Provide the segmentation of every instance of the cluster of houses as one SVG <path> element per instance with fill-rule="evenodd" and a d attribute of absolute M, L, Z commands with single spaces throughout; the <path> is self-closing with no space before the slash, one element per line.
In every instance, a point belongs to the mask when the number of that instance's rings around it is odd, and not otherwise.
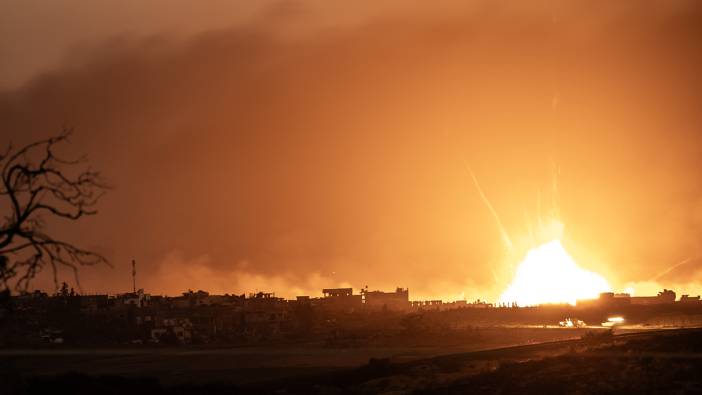
<path fill-rule="evenodd" d="M 445 303 L 441 301 L 409 301 L 409 289 L 398 288 L 391 292 L 362 290 L 355 295 L 352 288 L 323 289 L 323 297 L 299 296 L 292 300 L 276 297 L 274 293 L 260 292 L 238 295 L 234 294 L 212 295 L 205 291 L 189 291 L 175 297 L 152 295 L 141 289 L 134 292 L 115 295 L 79 295 L 65 288 L 53 297 L 39 291 L 14 297 L 15 309 L 28 311 L 42 307 L 55 310 L 56 303 L 93 319 L 108 318 L 121 320 L 137 330 L 134 343 L 172 343 L 210 342 L 219 339 L 267 339 L 297 331 L 310 330 L 304 325 L 310 325 L 304 318 L 305 314 L 330 315 L 341 313 L 355 313 L 432 311 L 462 308 L 483 308 L 493 306 L 481 301 L 470 303 L 463 301 Z M 63 342 L 60 331 L 50 329 L 43 331 L 43 336 L 55 343 Z"/>
<path fill-rule="evenodd" d="M 362 290 L 356 294 L 352 288 L 337 288 L 323 289 L 321 297 L 299 296 L 292 300 L 276 297 L 274 293 L 260 292 L 238 295 L 234 294 L 212 295 L 204 291 L 189 291 L 175 297 L 151 295 L 142 290 L 116 295 L 80 295 L 64 286 L 57 294 L 50 296 L 39 291 L 13 297 L 13 310 L 26 313 L 26 319 L 18 324 L 34 328 L 19 332 L 36 332 L 43 342 L 62 343 L 69 331 L 76 336 L 89 336 L 94 332 L 106 338 L 116 342 L 173 344 L 184 343 L 235 342 L 254 342 L 289 336 L 309 336 L 335 330 L 334 323 L 350 313 L 372 318 L 359 320 L 371 322 L 392 315 L 423 312 L 446 312 L 453 317 L 458 317 L 452 311 L 471 322 L 501 322 L 507 320 L 549 320 L 533 309 L 520 309 L 515 306 L 495 305 L 478 300 L 471 303 L 464 301 L 444 302 L 440 300 L 410 301 L 408 288 L 397 288 L 391 292 Z M 627 312 L 645 317 L 649 312 L 662 309 L 669 312 L 695 309 L 702 306 L 701 298 L 684 295 L 677 302 L 675 292 L 665 289 L 655 296 L 633 297 L 628 294 L 602 293 L 598 299 L 578 302 L 576 309 L 584 311 Z"/>
<path fill-rule="evenodd" d="M 679 300 L 676 300 L 676 294 L 673 290 L 665 289 L 654 296 L 632 296 L 628 293 L 617 293 L 609 292 L 601 293 L 597 299 L 589 300 L 582 300 L 577 303 L 579 307 L 606 307 L 649 306 L 674 305 L 688 305 L 686 306 L 702 305 L 702 301 L 700 300 L 700 296 L 696 296 L 682 295 Z"/>

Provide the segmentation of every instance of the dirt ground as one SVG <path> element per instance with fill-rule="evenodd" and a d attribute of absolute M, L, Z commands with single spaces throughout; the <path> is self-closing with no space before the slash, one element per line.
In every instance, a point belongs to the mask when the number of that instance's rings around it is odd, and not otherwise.
<path fill-rule="evenodd" d="M 663 378 L 669 367 L 683 376 L 702 362 L 702 330 L 673 330 L 615 334 L 604 331 L 524 328 L 495 329 L 479 343 L 460 345 L 427 345 L 409 347 L 340 349 L 294 345 L 274 347 L 247 347 L 220 349 L 194 348 L 86 350 L 65 349 L 43 350 L 1 350 L 3 388 L 19 393 L 44 393 L 63 387 L 78 393 L 119 393 L 126 389 L 148 394 L 173 393 L 274 393 L 278 394 L 393 393 L 533 393 L 550 389 L 560 393 L 604 393 L 626 390 L 629 380 L 651 372 Z M 685 377 L 670 377 L 671 385 L 685 393 L 702 388 L 688 373 Z"/>
<path fill-rule="evenodd" d="M 414 344 L 406 346 L 329 348 L 319 344 L 286 344 L 223 348 L 211 348 L 199 346 L 164 348 L 79 349 L 64 348 L 19 350 L 0 350 L 4 363 L 23 376 L 48 376 L 72 373 L 91 375 L 117 375 L 127 377 L 155 377 L 161 383 L 168 385 L 217 381 L 238 384 L 331 371 L 360 366 L 372 359 L 387 359 L 396 364 L 435 356 L 503 347 L 578 338 L 587 331 L 583 329 L 535 328 L 493 328 L 483 330 L 475 337 L 437 340 L 428 338 L 420 344 Z"/>

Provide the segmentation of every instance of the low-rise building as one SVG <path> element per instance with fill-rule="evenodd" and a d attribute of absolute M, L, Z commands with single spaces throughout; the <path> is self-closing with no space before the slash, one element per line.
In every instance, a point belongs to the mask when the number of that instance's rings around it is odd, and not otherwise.
<path fill-rule="evenodd" d="M 700 297 L 701 296 L 696 296 L 692 297 L 688 295 L 682 295 L 679 301 L 681 304 L 690 305 L 698 305 L 702 303 Z"/>
<path fill-rule="evenodd" d="M 409 310 L 411 306 L 409 300 L 409 293 L 408 289 L 399 287 L 393 292 L 374 291 L 362 290 L 362 292 L 365 308 L 372 310 L 382 310 L 405 311 Z"/>
<path fill-rule="evenodd" d="M 353 288 L 332 288 L 322 290 L 324 297 L 317 301 L 318 306 L 323 309 L 339 312 L 352 312 L 361 309 L 363 306 L 363 302 L 362 295 L 353 295 Z"/>
<path fill-rule="evenodd" d="M 671 304 L 675 303 L 676 298 L 676 294 L 673 290 L 664 289 L 655 296 L 651 296 L 631 297 L 631 305 L 652 305 L 667 304 Z"/>

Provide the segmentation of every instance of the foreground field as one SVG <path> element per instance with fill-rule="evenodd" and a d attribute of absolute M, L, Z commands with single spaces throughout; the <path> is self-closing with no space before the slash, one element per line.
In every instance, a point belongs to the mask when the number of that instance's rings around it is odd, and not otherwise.
<path fill-rule="evenodd" d="M 379 349 L 331 349 L 302 347 L 170 350 L 80 350 L 37 351 L 32 355 L 4 352 L 4 387 L 18 393 L 44 393 L 65 387 L 75 393 L 173 393 L 275 393 L 280 394 L 377 393 L 541 393 L 548 391 L 559 393 L 671 392 L 682 393 L 702 391 L 697 373 L 702 367 L 702 331 L 698 329 L 655 331 L 614 335 L 606 331 L 592 332 L 549 329 L 500 329 L 495 331 L 503 341 L 511 340 L 524 345 L 496 348 L 495 341 L 463 347 L 418 347 Z M 544 342 L 531 345 L 539 335 Z"/>
<path fill-rule="evenodd" d="M 449 355 L 398 364 L 377 360 L 357 369 L 318 377 L 272 383 L 257 389 L 263 391 L 302 394 L 308 393 L 327 394 L 335 393 L 370 394 L 382 393 L 403 394 L 471 394 L 475 393 L 500 394 L 562 394 L 683 393 L 702 393 L 702 329 L 681 329 L 613 335 L 607 332 L 586 335 L 581 339 Z"/>
<path fill-rule="evenodd" d="M 95 349 L 91 348 L 15 349 L 0 349 L 0 355 L 8 366 L 23 377 L 52 376 L 68 373 L 78 373 L 90 375 L 115 375 L 132 378 L 150 377 L 167 386 L 190 383 L 224 382 L 230 384 L 240 384 L 266 381 L 276 378 L 294 377 L 355 367 L 365 364 L 372 358 L 387 360 L 399 363 L 441 355 L 518 345 L 530 344 L 577 338 L 586 333 L 586 329 L 530 328 L 487 328 L 463 333 L 447 333 L 444 337 L 428 336 L 420 341 L 395 342 L 387 346 L 330 347 L 320 343 L 287 343 L 227 348 L 198 346 L 158 348 L 127 348 Z"/>

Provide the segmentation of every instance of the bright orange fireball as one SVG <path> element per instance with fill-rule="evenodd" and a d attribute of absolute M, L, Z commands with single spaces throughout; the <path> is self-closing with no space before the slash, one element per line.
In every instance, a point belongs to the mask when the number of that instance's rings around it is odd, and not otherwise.
<path fill-rule="evenodd" d="M 611 287 L 603 277 L 596 273 L 581 269 L 563 247 L 559 239 L 555 239 L 530 250 L 524 259 L 520 262 L 512 282 L 500 297 L 500 303 L 516 303 L 520 306 L 531 306 L 550 303 L 567 303 L 575 306 L 577 300 L 598 298 L 599 293 L 610 291 Z"/>

